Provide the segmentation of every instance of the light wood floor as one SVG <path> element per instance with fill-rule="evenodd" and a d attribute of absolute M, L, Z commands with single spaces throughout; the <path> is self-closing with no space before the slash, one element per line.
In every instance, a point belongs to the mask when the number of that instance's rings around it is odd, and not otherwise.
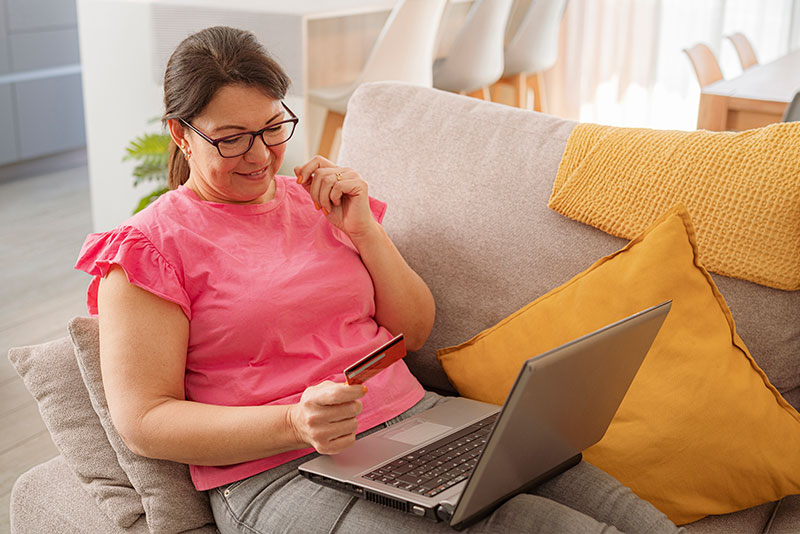
<path fill-rule="evenodd" d="M 52 171 L 36 176 L 0 182 L 0 533 L 9 532 L 9 506 L 11 489 L 16 478 L 29 468 L 58 454 L 42 421 L 35 403 L 6 356 L 10 347 L 36 344 L 68 335 L 67 323 L 73 316 L 86 315 L 85 291 L 89 281 L 88 275 L 74 270 L 73 266 L 85 236 L 91 231 L 88 170 L 84 165 L 67 170 Z"/>

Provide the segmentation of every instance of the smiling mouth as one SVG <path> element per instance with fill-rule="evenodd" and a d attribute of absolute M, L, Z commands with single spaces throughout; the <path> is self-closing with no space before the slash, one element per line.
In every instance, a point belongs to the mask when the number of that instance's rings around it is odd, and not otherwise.
<path fill-rule="evenodd" d="M 264 167 L 264 168 L 259 169 L 250 173 L 246 173 L 238 172 L 236 173 L 246 177 L 256 177 L 266 173 L 268 167 Z"/>

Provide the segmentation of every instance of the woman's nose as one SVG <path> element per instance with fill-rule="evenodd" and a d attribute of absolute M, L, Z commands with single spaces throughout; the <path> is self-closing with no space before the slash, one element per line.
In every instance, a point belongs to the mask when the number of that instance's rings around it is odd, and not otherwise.
<path fill-rule="evenodd" d="M 270 149 L 261 138 L 260 136 L 255 139 L 250 149 L 243 157 L 249 162 L 256 163 L 267 161 L 270 157 Z"/>

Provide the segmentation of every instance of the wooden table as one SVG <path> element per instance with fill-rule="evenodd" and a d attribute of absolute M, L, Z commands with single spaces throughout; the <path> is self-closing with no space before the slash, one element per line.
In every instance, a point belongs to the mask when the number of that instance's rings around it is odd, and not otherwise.
<path fill-rule="evenodd" d="M 769 63 L 756 65 L 744 71 L 740 76 L 727 80 L 721 80 L 704 87 L 701 92 L 697 128 L 718 131 L 732 130 L 736 131 L 755 128 L 781 121 L 783 113 L 796 92 L 800 89 L 800 49 Z"/>

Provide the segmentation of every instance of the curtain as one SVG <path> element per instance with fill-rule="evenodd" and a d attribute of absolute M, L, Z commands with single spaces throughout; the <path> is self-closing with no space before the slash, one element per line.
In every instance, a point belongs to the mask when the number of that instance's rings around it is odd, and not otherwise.
<path fill-rule="evenodd" d="M 626 126 L 692 130 L 696 125 L 700 88 L 688 58 L 681 50 L 700 42 L 706 43 L 715 52 L 725 78 L 741 74 L 741 68 L 733 46 L 725 36 L 738 31 L 749 38 L 760 63 L 769 62 L 800 46 L 800 0 L 569 0 L 561 25 L 559 59 L 554 67 L 543 74 L 546 111 L 551 114 L 580 121 Z"/>

